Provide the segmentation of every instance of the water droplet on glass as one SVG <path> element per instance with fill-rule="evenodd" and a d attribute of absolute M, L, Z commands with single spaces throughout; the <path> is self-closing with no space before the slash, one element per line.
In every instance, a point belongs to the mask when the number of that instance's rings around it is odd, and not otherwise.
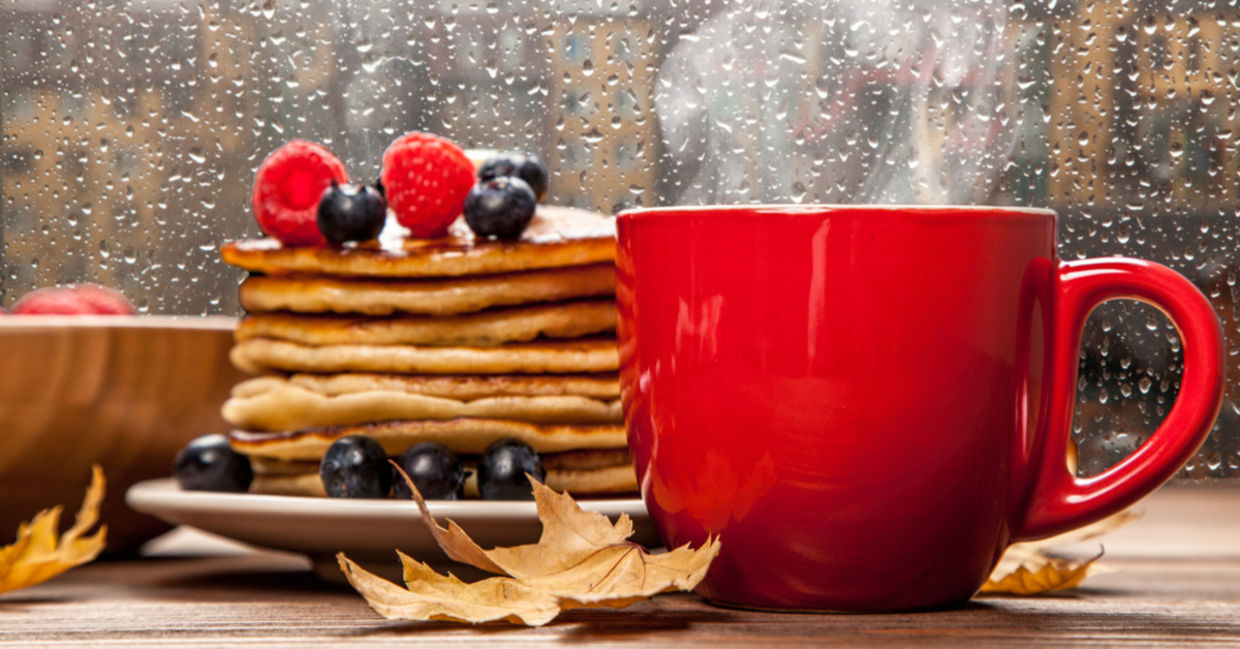
<path fill-rule="evenodd" d="M 0 245 L 5 299 L 47 283 L 94 280 L 117 284 L 150 313 L 239 313 L 235 287 L 242 275 L 218 260 L 219 242 L 258 235 L 248 204 L 253 171 L 268 153 L 292 137 L 319 141 L 344 161 L 352 178 L 374 178 L 387 143 L 409 129 L 433 130 L 471 148 L 521 149 L 539 153 L 550 168 L 552 201 L 606 211 L 626 206 L 755 202 L 948 203 L 1026 205 L 1058 211 L 1061 259 L 1117 255 L 1157 260 L 1188 276 L 1217 307 L 1235 364 L 1240 332 L 1240 211 L 1237 100 L 1240 4 L 1234 0 L 1154 11 L 1125 0 L 1041 4 L 992 0 L 869 2 L 557 2 L 462 0 L 419 4 L 415 11 L 383 3 L 319 5 L 309 0 L 171 3 L 53 3 L 17 0 L 0 5 L 0 188 Z M 1099 471 L 1157 425 L 1177 396 L 1184 344 L 1163 316 L 1145 305 L 1125 301 L 1101 305 L 1085 327 L 1074 427 L 1084 464 Z M 1225 407 L 1215 433 L 1189 475 L 1226 473 L 1240 458 L 1240 410 Z M 1240 386 L 1228 384 L 1228 403 L 1240 402 Z"/>

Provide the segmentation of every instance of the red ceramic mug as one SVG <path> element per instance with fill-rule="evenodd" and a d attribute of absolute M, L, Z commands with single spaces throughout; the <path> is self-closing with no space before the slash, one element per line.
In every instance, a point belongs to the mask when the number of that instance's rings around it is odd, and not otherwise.
<path fill-rule="evenodd" d="M 645 503 L 668 546 L 700 542 L 718 533 L 723 548 L 698 591 L 716 602 L 752 607 L 815 610 L 904 610 L 962 604 L 977 592 L 1009 543 L 1052 535 L 1123 510 L 1171 477 L 1207 437 L 1222 401 L 1223 346 L 1219 321 L 1205 297 L 1180 275 L 1158 264 L 1125 258 L 1061 262 L 1056 255 L 1056 216 L 1048 210 L 980 207 L 742 206 L 640 209 L 618 215 L 618 288 L 621 382 L 630 443 Z M 1110 297 L 1147 300 L 1167 313 L 1182 333 L 1185 372 L 1177 401 L 1158 430 L 1134 453 L 1101 475 L 1078 479 L 1066 463 L 1081 331 L 1089 311 Z"/>

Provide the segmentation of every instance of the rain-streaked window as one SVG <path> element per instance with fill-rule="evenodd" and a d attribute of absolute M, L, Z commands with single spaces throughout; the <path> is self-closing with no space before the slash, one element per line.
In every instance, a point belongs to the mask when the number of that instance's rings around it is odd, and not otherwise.
<path fill-rule="evenodd" d="M 118 287 L 146 314 L 236 314 L 239 273 L 217 260 L 219 242 L 258 234 L 247 201 L 254 169 L 267 153 L 294 136 L 317 141 L 333 150 L 359 178 L 374 178 L 385 146 L 400 133 L 419 128 L 451 137 L 466 147 L 537 152 L 551 169 L 550 201 L 613 213 L 628 206 L 685 203 L 811 202 L 987 203 L 1047 206 L 1059 211 L 1062 258 L 1120 254 L 1162 261 L 1190 278 L 1214 301 L 1228 339 L 1228 397 L 1214 435 L 1184 475 L 1232 475 L 1240 464 L 1240 294 L 1235 249 L 1240 225 L 1240 101 L 1240 2 L 917 0 L 581 0 L 340 1 L 0 0 L 0 227 L 1 305 L 36 287 L 79 280 Z M 1156 309 L 1118 301 L 1099 308 L 1086 328 L 1075 425 L 1084 473 L 1105 467 L 1147 437 L 1174 402 L 1181 360 L 1177 332 Z"/>

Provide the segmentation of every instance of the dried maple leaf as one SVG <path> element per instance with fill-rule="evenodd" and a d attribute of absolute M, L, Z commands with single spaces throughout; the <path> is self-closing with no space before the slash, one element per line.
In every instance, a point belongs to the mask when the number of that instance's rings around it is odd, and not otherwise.
<path fill-rule="evenodd" d="M 0 549 L 0 594 L 38 584 L 97 557 L 105 546 L 106 526 L 102 526 L 92 536 L 82 536 L 98 522 L 99 509 L 104 493 L 105 480 L 102 470 L 97 464 L 92 470 L 92 481 L 86 492 L 82 505 L 77 513 L 74 525 L 58 538 L 59 521 L 62 508 L 58 506 L 39 512 L 30 523 L 22 523 L 15 542 Z"/>
<path fill-rule="evenodd" d="M 1103 553 L 1087 559 L 1073 559 L 1057 557 L 1052 554 L 1055 548 L 1091 540 L 1135 520 L 1140 515 L 1126 511 L 1070 532 L 1038 541 L 1013 544 L 1006 552 L 988 580 L 981 589 L 981 593 L 1000 593 L 1016 595 L 1035 595 L 1077 588 L 1097 567 L 1096 562 Z"/>
<path fill-rule="evenodd" d="M 1103 555 L 1101 553 L 1095 557 L 1083 560 L 1058 558 L 1045 556 L 1032 568 L 1027 564 L 1022 563 L 1013 570 L 996 579 L 995 574 L 983 585 L 981 593 L 1002 593 L 1018 595 L 1034 595 L 1076 588 L 1084 581 L 1095 561 Z"/>
<path fill-rule="evenodd" d="M 704 577 L 721 544 L 715 537 L 695 551 L 685 546 L 657 555 L 626 539 L 634 533 L 632 521 L 624 514 L 614 523 L 601 513 L 583 511 L 567 494 L 559 494 L 537 482 L 531 480 L 543 532 L 538 543 L 483 550 L 453 521 L 443 528 L 432 517 L 416 488 L 411 488 L 428 528 L 449 557 L 502 576 L 467 584 L 454 577 L 440 575 L 422 563 L 400 554 L 407 588 L 402 588 L 365 571 L 342 554 L 337 556 L 348 579 L 378 613 L 391 619 L 481 622 L 503 619 L 533 625 L 545 624 L 562 611 L 582 607 L 623 607 L 662 592 L 693 589 Z"/>
<path fill-rule="evenodd" d="M 468 584 L 451 575 L 441 575 L 424 564 L 398 552 L 404 568 L 406 587 L 402 588 L 361 568 L 342 553 L 337 555 L 342 569 L 350 582 L 364 597 L 372 609 L 387 619 L 460 621 L 476 623 L 502 620 L 536 626 L 550 622 L 561 610 L 558 599 L 550 594 L 525 587 L 511 578 L 497 577 Z"/>

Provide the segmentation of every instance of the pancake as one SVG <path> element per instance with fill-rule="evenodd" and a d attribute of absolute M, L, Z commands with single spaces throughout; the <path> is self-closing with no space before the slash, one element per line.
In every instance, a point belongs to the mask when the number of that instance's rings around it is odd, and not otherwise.
<path fill-rule="evenodd" d="M 348 373 L 329 375 L 295 374 L 286 378 L 269 376 L 250 379 L 233 387 L 232 396 L 245 396 L 269 389 L 266 384 L 281 384 L 285 381 L 325 395 L 335 395 L 376 390 L 392 390 L 459 400 L 469 400 L 499 396 L 547 396 L 570 395 L 601 399 L 615 399 L 621 397 L 617 374 L 516 375 L 452 376 L 430 376 Z"/>
<path fill-rule="evenodd" d="M 593 469 L 547 469 L 544 483 L 558 491 L 566 491 L 575 496 L 596 496 L 635 493 L 638 489 L 635 472 L 631 464 Z M 315 471 L 310 473 L 277 475 L 255 475 L 250 488 L 250 493 L 274 495 L 327 497 L 319 474 Z M 464 484 L 464 497 L 476 499 L 480 497 L 477 486 L 476 473 L 471 473 Z"/>
<path fill-rule="evenodd" d="M 254 338 L 238 342 L 231 350 L 230 357 L 237 369 L 254 374 L 269 372 L 310 372 L 314 373 L 369 372 L 408 374 L 507 374 L 608 372 L 617 370 L 619 361 L 615 339 L 596 338 L 518 343 L 496 347 L 433 347 L 406 345 L 341 345 L 311 346 L 266 338 Z"/>
<path fill-rule="evenodd" d="M 545 483 L 553 489 L 575 495 L 599 495 L 637 493 L 638 489 L 635 470 L 631 464 L 621 466 L 593 469 L 567 470 L 547 468 L 546 472 Z M 469 496 L 470 486 L 467 481 L 465 495 Z"/>
<path fill-rule="evenodd" d="M 257 391 L 247 385 L 243 396 L 233 396 L 222 406 L 222 416 L 231 425 L 245 430 L 262 431 L 292 430 L 406 419 L 450 419 L 461 417 L 504 419 L 544 424 L 621 424 L 623 419 L 619 400 L 604 401 L 578 396 L 498 396 L 466 401 L 410 393 L 397 390 L 374 390 L 336 395 L 326 395 L 288 382 L 265 384 L 268 389 Z"/>
<path fill-rule="evenodd" d="M 350 435 L 367 435 L 380 443 L 389 455 L 397 455 L 416 443 L 433 440 L 460 454 L 480 454 L 493 440 L 508 437 L 524 441 L 541 454 L 586 449 L 615 449 L 627 447 L 624 425 L 537 424 L 497 419 L 459 418 L 447 420 L 407 420 L 278 432 L 232 431 L 229 442 L 235 450 L 246 455 L 284 460 L 318 460 L 334 440 Z"/>
<path fill-rule="evenodd" d="M 235 334 L 237 341 L 259 338 L 279 339 L 308 345 L 367 344 L 385 345 L 406 344 L 437 346 L 496 346 L 504 343 L 529 341 L 539 337 L 554 338 L 573 338 L 613 331 L 616 323 L 615 302 L 604 299 L 508 308 L 447 317 L 403 316 L 388 317 L 295 315 L 284 313 L 251 314 L 242 320 Z"/>
<path fill-rule="evenodd" d="M 283 460 L 260 456 L 250 456 L 251 467 L 255 475 L 276 476 L 295 476 L 316 473 L 319 469 L 321 459 L 307 460 Z"/>
<path fill-rule="evenodd" d="M 319 276 L 249 276 L 241 285 L 239 295 L 241 306 L 249 312 L 287 311 L 301 313 L 354 313 L 378 316 L 400 313 L 443 315 L 471 312 L 493 307 L 559 301 L 584 297 L 611 296 L 615 289 L 615 269 L 611 263 L 588 265 L 454 279 L 390 280 L 345 279 Z"/>
<path fill-rule="evenodd" d="M 317 274 L 357 277 L 455 277 L 582 265 L 615 261 L 614 220 L 601 214 L 572 208 L 540 205 L 520 239 L 511 243 L 477 238 L 460 218 L 454 223 L 446 237 L 438 239 L 419 239 L 408 236 L 408 231 L 389 220 L 378 241 L 340 247 L 284 246 L 275 239 L 228 242 L 221 247 L 221 255 L 226 263 L 266 275 Z"/>
<path fill-rule="evenodd" d="M 592 449 L 540 454 L 545 469 L 552 470 L 566 471 L 598 469 L 632 465 L 631 457 L 627 448 L 612 448 L 610 449 Z M 289 476 L 318 472 L 320 459 L 308 460 L 283 460 L 255 455 L 251 460 L 254 473 L 273 476 Z M 466 464 L 476 464 L 476 456 L 463 456 L 462 461 Z"/>
<path fill-rule="evenodd" d="M 541 205 L 519 241 L 503 242 L 475 237 L 460 218 L 443 239 L 418 239 L 390 220 L 377 241 L 318 247 L 285 246 L 273 239 L 224 243 L 220 251 L 223 261 L 254 273 L 241 284 L 240 299 L 248 314 L 238 329 L 231 357 L 237 368 L 263 376 L 237 384 L 222 413 L 234 427 L 229 443 L 250 458 L 256 473 L 251 492 L 322 495 L 316 465 L 332 442 L 347 435 L 368 435 L 394 456 L 420 441 L 436 441 L 469 460 L 499 438 L 521 439 L 543 455 L 549 486 L 582 494 L 628 493 L 638 488 L 626 444 L 617 377 L 614 220 L 597 213 Z M 477 497 L 476 484 L 469 483 L 466 494 Z"/>
<path fill-rule="evenodd" d="M 249 488 L 249 493 L 267 495 L 294 496 L 326 497 L 327 495 L 317 471 L 312 473 L 277 475 L 254 475 Z"/>
<path fill-rule="evenodd" d="M 575 495 L 594 495 L 632 493 L 637 491 L 636 476 L 628 450 L 617 449 L 573 451 L 543 454 L 542 460 L 546 473 L 545 483 L 557 490 L 566 490 Z M 250 492 L 281 495 L 327 496 L 319 478 L 317 460 L 293 461 L 282 461 L 265 458 L 253 458 L 255 476 Z M 464 488 L 466 498 L 479 497 L 476 480 L 476 457 L 464 457 L 462 463 L 470 473 Z"/>

